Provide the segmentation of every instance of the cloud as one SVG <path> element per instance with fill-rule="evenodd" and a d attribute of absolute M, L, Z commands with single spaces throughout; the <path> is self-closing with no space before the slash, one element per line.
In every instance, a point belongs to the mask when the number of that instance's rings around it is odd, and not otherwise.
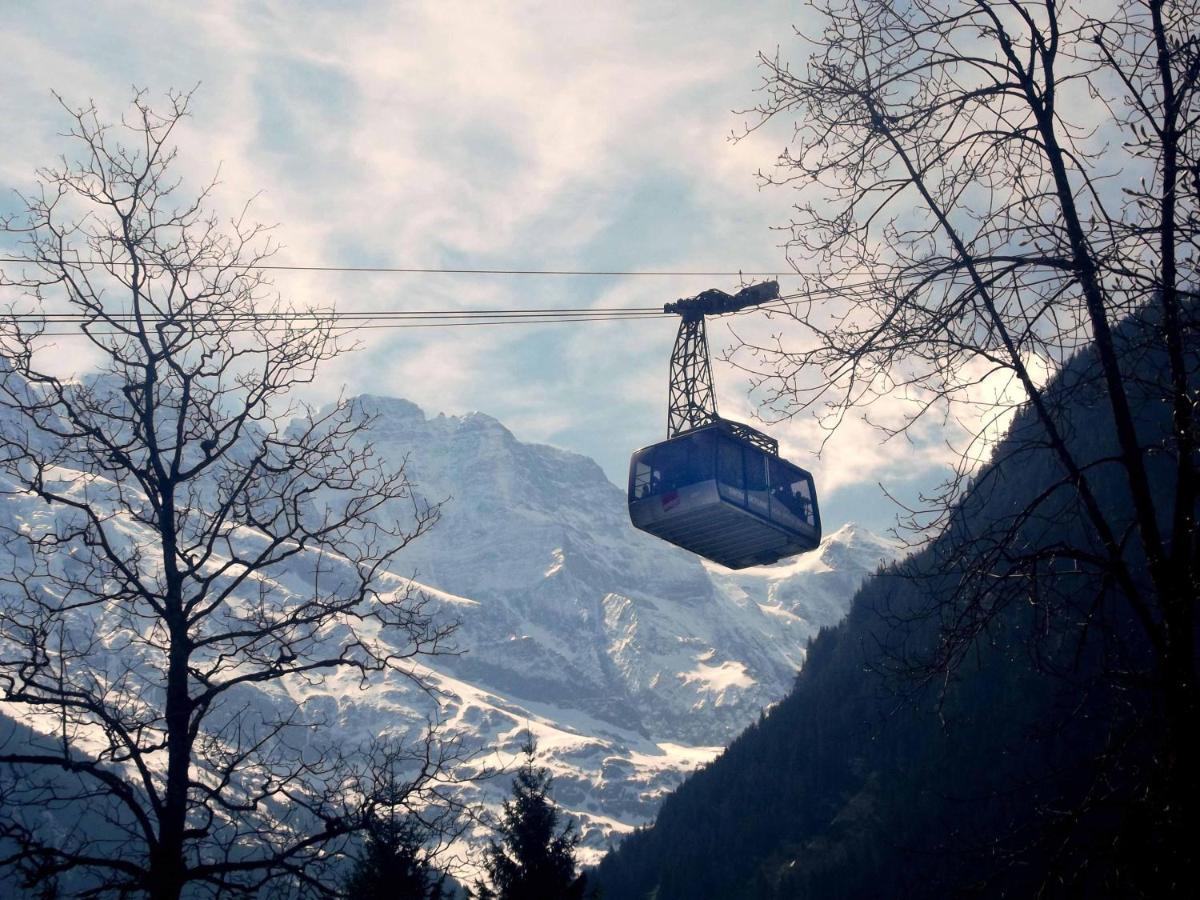
<path fill-rule="evenodd" d="M 189 6 L 157 5 L 134 15 L 124 4 L 90 3 L 86 18 L 69 4 L 22 8 L 0 38 L 0 74 L 7 84 L 0 133 L 7 150 L 0 172 L 7 185 L 26 185 L 33 168 L 64 148 L 53 135 L 64 123 L 47 96 L 52 86 L 77 103 L 94 96 L 109 118 L 124 110 L 132 83 L 156 91 L 200 83 L 191 120 L 179 131 L 180 170 L 193 190 L 221 168 L 217 207 L 228 216 L 252 195 L 257 219 L 278 224 L 279 262 L 311 264 L 718 270 L 778 270 L 785 260 L 772 226 L 788 221 L 790 191 L 758 191 L 753 172 L 774 160 L 779 137 L 762 134 L 732 145 L 727 136 L 741 121 L 730 111 L 754 102 L 755 53 L 790 37 L 795 12 L 781 1 L 737 9 L 723 3 L 502 4 L 226 2 Z M 335 361 L 311 390 L 318 403 L 346 389 L 406 396 L 432 412 L 485 410 L 514 426 L 522 438 L 558 443 L 597 457 L 618 482 L 629 451 L 664 434 L 668 360 L 676 322 L 667 319 L 560 326 L 361 331 L 362 350 Z M 555 278 L 279 273 L 278 292 L 299 304 L 335 305 L 344 310 L 653 306 L 712 287 L 736 288 L 736 278 Z M 811 454 L 819 436 L 809 421 L 774 427 L 791 454 L 817 471 L 829 489 L 932 465 L 924 448 L 879 447 L 865 424 L 850 424 L 818 461 Z M 750 419 L 744 374 L 718 364 L 722 410 Z"/>

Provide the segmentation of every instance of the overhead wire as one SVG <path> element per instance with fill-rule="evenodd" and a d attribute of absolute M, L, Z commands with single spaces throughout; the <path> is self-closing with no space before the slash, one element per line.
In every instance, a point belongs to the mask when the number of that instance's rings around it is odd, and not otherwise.
<path fill-rule="evenodd" d="M 502 326 L 524 324 L 553 325 L 573 324 L 577 322 L 615 321 L 607 318 L 579 318 L 581 319 L 549 320 L 531 323 L 525 322 L 504 320 L 477 322 L 423 323 L 395 325 L 363 325 L 335 327 L 334 330 L 345 333 L 351 333 L 368 330 L 442 327 L 487 326 Z M 256 333 L 285 333 L 290 330 L 288 326 L 272 325 L 263 328 L 253 329 L 242 326 L 230 329 L 221 329 L 225 332 L 244 333 L 252 331 Z M 71 331 L 41 331 L 39 337 L 77 337 L 85 334 L 82 328 Z M 88 329 L 88 334 L 99 336 L 118 336 L 124 334 L 134 336 L 137 332 L 126 332 L 110 329 Z"/>
<path fill-rule="evenodd" d="M 263 262 L 248 267 L 254 270 L 378 274 L 434 274 L 502 276 L 591 277 L 717 277 L 760 276 L 783 277 L 797 274 L 794 270 L 784 271 L 719 270 L 709 271 L 677 270 L 616 270 L 552 269 L 391 266 L 351 266 L 269 263 Z M 24 263 L 32 265 L 69 265 L 73 267 L 97 267 L 115 266 L 128 267 L 135 264 L 130 260 L 105 260 L 83 259 L 44 260 L 13 256 L 0 256 L 0 263 Z M 197 262 L 185 266 L 191 269 L 227 268 L 221 264 Z M 169 268 L 164 263 L 144 259 L 139 265 L 154 268 Z"/>
<path fill-rule="evenodd" d="M 427 314 L 419 312 L 373 314 L 367 313 L 353 314 L 310 312 L 276 314 L 266 313 L 204 316 L 195 320 L 195 324 L 224 327 L 232 331 L 277 331 L 326 323 L 339 330 L 347 331 L 449 327 L 468 327 L 510 325 L 545 325 L 675 318 L 659 308 L 611 313 L 604 307 L 552 313 L 533 311 L 511 312 L 497 315 L 484 311 Z M 105 316 L 52 314 L 44 316 L 35 314 L 1 315 L 0 320 L 18 321 L 23 324 L 72 325 L 77 327 L 69 331 L 46 329 L 40 333 L 44 336 L 66 336 L 83 334 L 83 325 L 90 325 L 89 332 L 96 335 L 125 333 L 117 327 L 124 324 L 137 327 L 137 316 L 122 314 Z M 170 322 L 173 327 L 185 327 L 190 324 L 187 318 L 181 317 Z M 156 324 L 162 322 L 162 318 L 147 316 L 146 320 Z"/>
<path fill-rule="evenodd" d="M 277 320 L 310 319 L 380 320 L 397 319 L 520 318 L 545 318 L 594 317 L 629 318 L 669 316 L 660 305 L 629 307 L 537 307 L 481 309 L 383 309 L 379 310 L 289 309 L 237 314 L 238 319 L 273 319 Z M 52 310 L 34 311 L 4 313 L 5 319 L 55 322 L 96 321 L 101 318 L 110 321 L 135 321 L 136 315 L 128 311 L 106 313 L 102 316 L 87 312 Z M 812 289 L 791 293 L 759 305 L 755 309 L 779 308 L 777 304 L 800 298 L 840 293 L 846 290 L 870 287 L 882 283 L 883 279 L 871 279 L 866 281 Z M 222 313 L 213 313 L 212 318 L 222 318 Z"/>
<path fill-rule="evenodd" d="M 313 327 L 327 324 L 338 330 L 353 331 L 359 330 L 516 325 L 570 324 L 581 322 L 614 321 L 668 317 L 662 310 L 653 310 L 647 313 L 626 313 L 608 314 L 603 310 L 579 310 L 566 315 L 529 312 L 495 316 L 482 311 L 459 314 L 380 316 L 369 315 L 345 316 L 336 314 L 304 313 L 293 315 L 252 314 L 235 316 L 220 314 L 198 317 L 194 320 L 182 317 L 172 320 L 167 327 L 214 327 L 234 331 L 261 331 Z M 121 325 L 129 325 L 131 333 L 138 325 L 137 318 L 130 315 L 95 317 L 43 318 L 36 315 L 18 320 L 23 324 L 45 324 L 49 326 L 77 326 L 70 331 L 46 329 L 42 334 L 59 336 L 82 333 L 85 325 L 92 334 L 122 334 Z M 165 320 L 155 317 L 146 317 L 152 329 Z"/>
<path fill-rule="evenodd" d="M 623 308 L 611 307 L 590 307 L 592 308 L 546 309 L 528 308 L 522 309 L 398 310 L 358 311 L 286 309 L 238 313 L 211 312 L 203 317 L 209 319 L 266 320 L 307 319 L 427 319 L 559 317 L 606 315 L 635 318 L 644 316 L 665 315 L 661 307 Z M 49 311 L 6 314 L 5 318 L 12 318 L 51 321 L 136 321 L 138 315 L 127 311 L 102 313 Z M 153 315 L 148 311 L 142 317 Z"/>
<path fill-rule="evenodd" d="M 223 314 L 218 312 L 202 317 L 200 321 L 233 326 L 233 331 L 266 330 L 263 324 L 272 323 L 272 330 L 281 331 L 301 323 L 333 323 L 334 328 L 345 331 L 388 329 L 512 325 L 539 325 L 638 319 L 674 318 L 659 306 L 630 306 L 626 307 L 567 307 L 476 309 L 444 309 L 322 310 L 286 309 L 251 313 Z M 93 313 L 51 310 L 1 313 L 0 321 L 46 325 L 80 325 L 76 331 L 41 331 L 44 336 L 81 336 L 84 323 L 92 326 L 89 330 L 92 335 L 123 334 L 118 328 L 103 330 L 102 326 L 137 322 L 137 316 L 128 310 L 99 315 Z M 758 311 L 785 312 L 791 301 L 841 295 L 895 282 L 894 278 L 871 277 L 860 281 L 850 281 L 793 292 L 737 313 L 743 315 Z M 308 267 L 320 271 L 359 271 L 344 267 Z M 145 317 L 156 322 L 162 322 L 162 316 L 151 314 Z M 538 269 L 535 274 L 568 274 Z M 188 321 L 182 316 L 172 324 L 185 325 Z M 677 274 L 747 274 L 743 273 L 672 273 Z M 379 271 L 417 271 L 397 268 Z M 497 270 L 512 274 L 517 270 Z M 14 261 L 0 256 L 0 261 Z M 446 272 L 462 270 L 432 270 Z"/>

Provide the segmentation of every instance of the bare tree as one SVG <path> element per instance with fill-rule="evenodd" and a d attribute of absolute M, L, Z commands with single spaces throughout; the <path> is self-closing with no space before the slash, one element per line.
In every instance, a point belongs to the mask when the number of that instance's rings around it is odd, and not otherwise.
<path fill-rule="evenodd" d="M 0 573 L 0 699 L 44 736 L 0 746 L 8 858 L 42 880 L 69 871 L 80 894 L 219 895 L 260 892 L 284 879 L 294 895 L 323 894 L 337 889 L 327 870 L 342 857 L 347 837 L 370 819 L 371 765 L 289 695 L 334 673 L 353 673 L 352 684 L 389 671 L 422 687 L 415 658 L 445 650 L 452 625 L 436 622 L 424 596 L 386 570 L 395 554 L 437 522 L 438 508 L 418 501 L 403 471 L 392 471 L 354 439 L 367 422 L 349 400 L 317 413 L 292 398 L 343 345 L 328 311 L 294 309 L 279 301 L 261 267 L 272 249 L 267 231 L 240 216 L 223 229 L 205 208 L 212 185 L 185 199 L 174 171 L 173 131 L 187 113 L 190 94 L 173 94 L 160 115 L 140 92 L 119 126 L 103 124 L 94 107 L 69 112 L 76 156 L 41 171 L 25 217 L 4 222 L 28 261 L 1 281 L 16 297 L 0 321 L 0 473 L 6 505 Z M 423 745 L 389 750 L 389 792 L 394 796 L 396 766 L 409 773 L 401 798 L 417 809 L 437 795 L 457 748 L 434 731 Z M 63 328 L 79 334 L 100 367 L 83 381 L 57 377 L 44 364 Z M 388 513 L 407 507 L 404 522 Z"/>
<path fill-rule="evenodd" d="M 965 432 L 956 477 L 908 522 L 922 536 L 943 535 L 936 596 L 926 615 L 940 630 L 923 670 L 947 676 L 994 628 L 1004 610 L 1021 600 L 1081 647 L 1099 629 L 1128 617 L 1135 640 L 1109 672 L 1150 700 L 1141 723 L 1157 730 L 1160 768 L 1151 789 L 1177 885 L 1195 857 L 1186 836 L 1197 822 L 1200 689 L 1197 680 L 1197 309 L 1194 291 L 1200 189 L 1198 4 L 1127 0 L 1101 4 L 1048 0 L 818 0 L 816 34 L 800 36 L 810 54 L 796 71 L 778 54 L 765 57 L 764 101 L 751 113 L 750 132 L 782 117 L 794 124 L 792 142 L 766 180 L 806 191 L 789 228 L 789 250 L 805 286 L 787 312 L 802 328 L 787 341 L 744 343 L 734 357 L 755 374 L 766 403 L 784 417 L 812 410 L 833 430 L 849 412 L 901 406 L 903 414 L 880 425 L 889 437 L 912 435 L 928 420 Z M 977 498 L 1015 476 L 1034 453 L 1053 460 L 1052 482 L 1005 515 L 983 523 L 958 502 L 969 484 Z M 1043 587 L 1064 571 L 1092 573 L 1103 587 L 1084 602 Z"/>

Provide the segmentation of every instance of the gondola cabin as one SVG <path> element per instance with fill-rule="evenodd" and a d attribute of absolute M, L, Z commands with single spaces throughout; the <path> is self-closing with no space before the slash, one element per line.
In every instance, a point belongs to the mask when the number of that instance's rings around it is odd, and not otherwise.
<path fill-rule="evenodd" d="M 765 564 L 817 548 L 821 535 L 820 517 L 811 474 L 779 457 L 775 440 L 742 424 L 721 419 L 634 452 L 630 466 L 628 504 L 633 526 L 731 569 Z"/>

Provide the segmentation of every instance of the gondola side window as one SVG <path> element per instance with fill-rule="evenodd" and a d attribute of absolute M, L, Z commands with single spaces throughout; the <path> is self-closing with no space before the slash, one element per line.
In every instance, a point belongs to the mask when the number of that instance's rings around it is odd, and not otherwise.
<path fill-rule="evenodd" d="M 721 438 L 718 443 L 717 464 L 717 479 L 721 496 L 741 505 L 745 505 L 744 476 L 741 444 L 726 438 Z"/>
<path fill-rule="evenodd" d="M 743 447 L 746 495 L 747 506 L 752 510 L 764 516 L 769 516 L 767 460 L 766 454 L 754 447 Z"/>
<path fill-rule="evenodd" d="M 771 515 L 775 520 L 798 522 L 813 528 L 816 528 L 816 515 L 812 497 L 811 479 L 801 471 L 780 459 L 774 457 L 771 461 Z"/>

